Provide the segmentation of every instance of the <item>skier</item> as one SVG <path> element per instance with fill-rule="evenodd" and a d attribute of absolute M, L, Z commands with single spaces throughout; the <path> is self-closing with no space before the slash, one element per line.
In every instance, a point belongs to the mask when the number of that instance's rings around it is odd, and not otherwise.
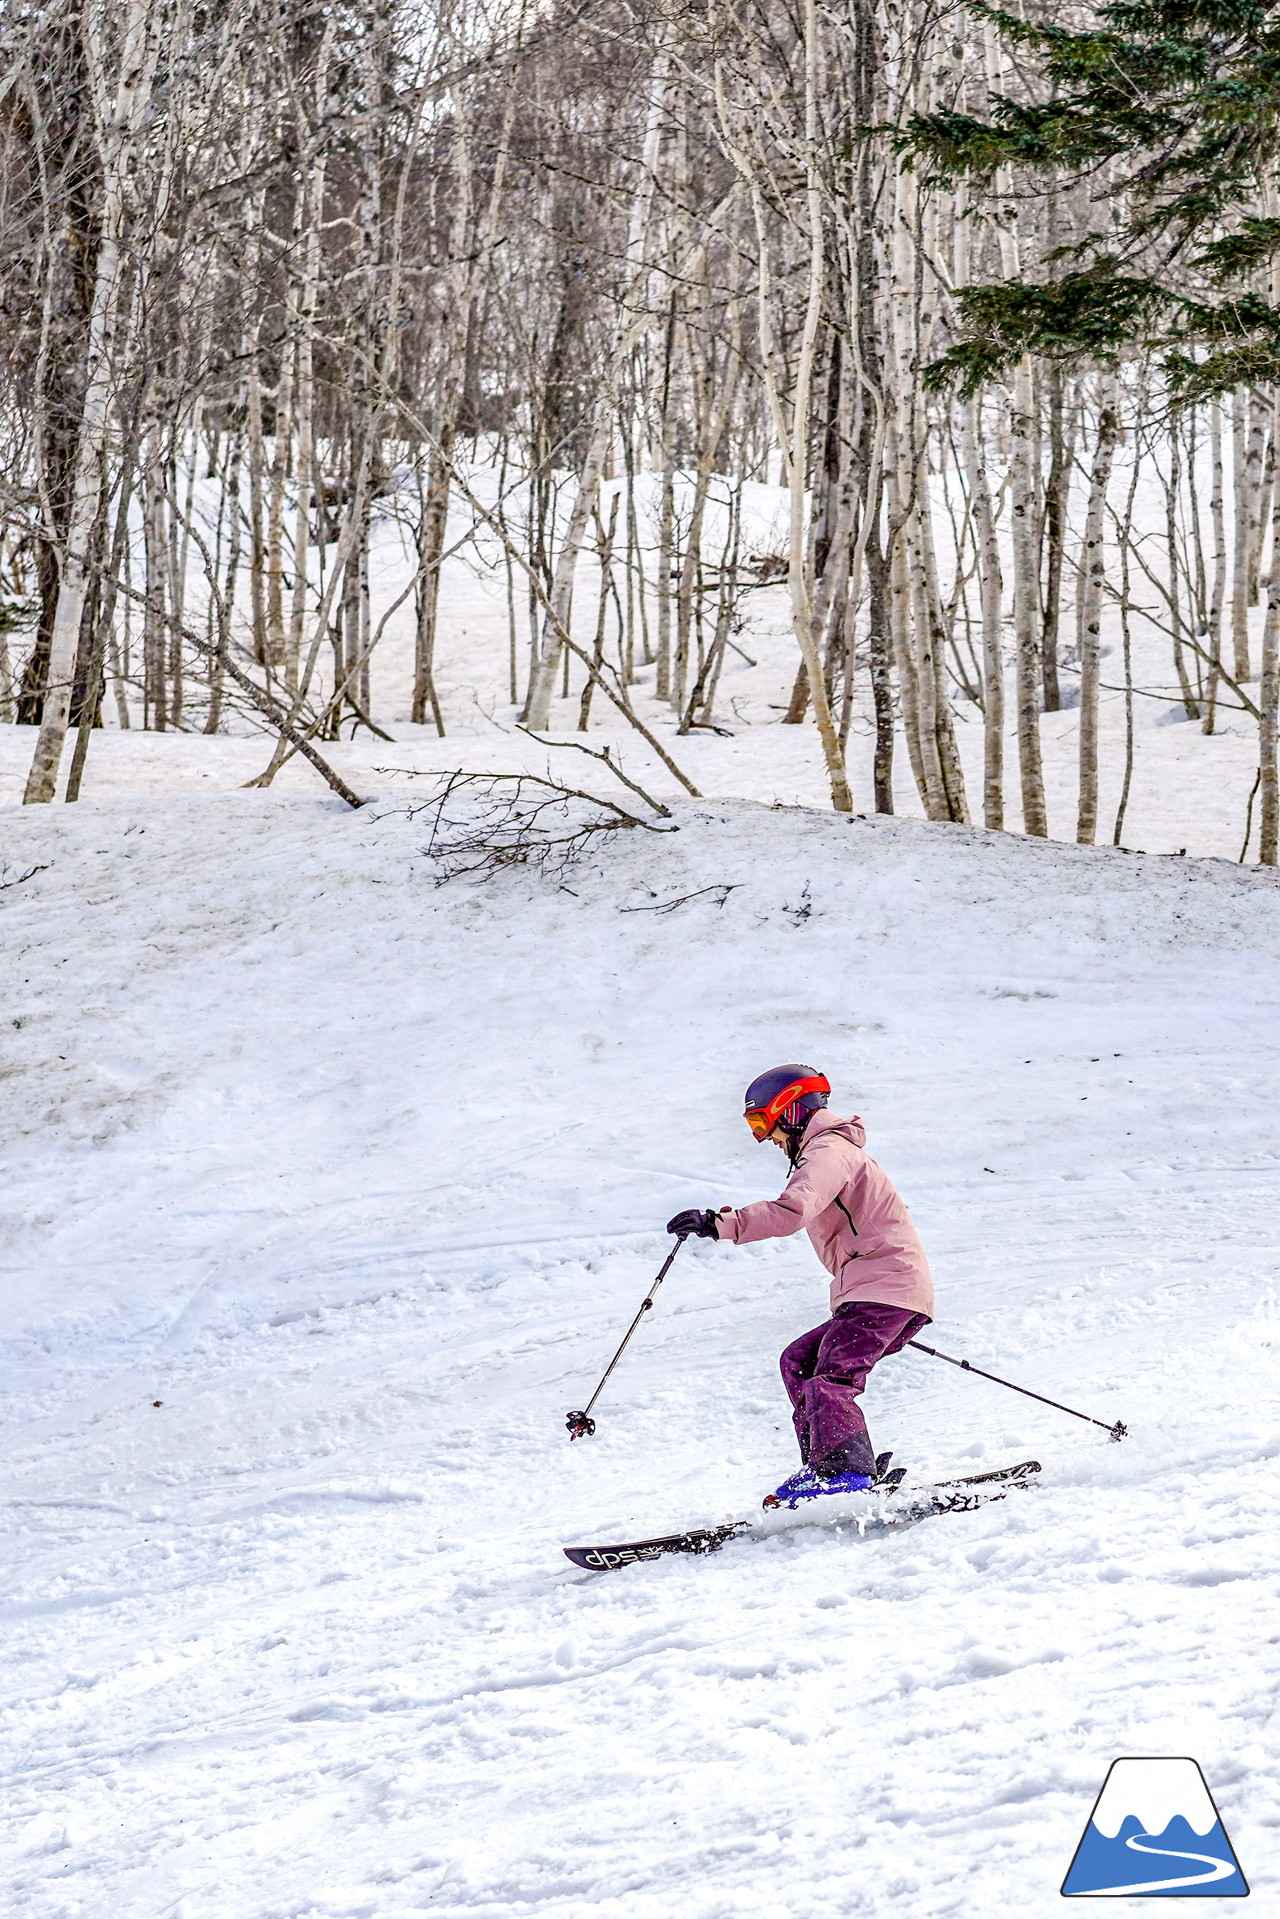
<path fill-rule="evenodd" d="M 864 1150 L 866 1131 L 859 1117 L 840 1119 L 824 1110 L 831 1090 L 827 1078 L 806 1065 L 790 1064 L 773 1068 L 753 1080 L 745 1095 L 745 1118 L 757 1141 L 770 1140 L 787 1154 L 792 1173 L 780 1198 L 736 1208 L 684 1210 L 668 1222 L 667 1232 L 744 1243 L 794 1234 L 804 1227 L 830 1277 L 831 1318 L 791 1343 L 780 1357 L 781 1376 L 791 1401 L 803 1467 L 766 1500 L 767 1505 L 868 1488 L 887 1465 L 888 1455 L 877 1462 L 858 1401 L 873 1366 L 898 1351 L 931 1320 L 934 1301 L 932 1280 L 922 1246 L 904 1204 L 885 1172 Z"/>

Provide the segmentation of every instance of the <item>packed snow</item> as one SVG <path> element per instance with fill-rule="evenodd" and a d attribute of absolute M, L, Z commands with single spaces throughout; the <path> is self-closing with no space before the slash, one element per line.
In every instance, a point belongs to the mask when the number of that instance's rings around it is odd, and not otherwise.
<path fill-rule="evenodd" d="M 355 813 L 309 783 L 265 793 L 123 791 L 0 815 L 5 1177 L 0 1305 L 4 1910 L 24 1919 L 397 1919 L 422 1913 L 551 1919 L 844 1919 L 850 1914 L 1047 1916 L 1113 1758 L 1189 1754 L 1201 1763 L 1261 1913 L 1280 1911 L 1280 1720 L 1275 1712 L 1280 1339 L 1277 1305 L 1277 878 L 1221 860 L 1147 857 L 729 799 L 675 804 L 669 832 L 621 831 L 564 875 L 436 883 L 419 787 L 387 782 Z M 569 1445 L 564 1413 L 583 1404 L 664 1255 L 672 1211 L 773 1194 L 784 1167 L 740 1122 L 742 1087 L 762 1067 L 793 1057 L 823 1068 L 914 1210 L 939 1286 L 932 1344 L 1131 1432 L 1118 1446 L 1103 1431 L 914 1352 L 883 1363 L 865 1397 L 873 1439 L 921 1480 L 1037 1457 L 1040 1482 L 994 1505 L 879 1534 L 804 1509 L 768 1537 L 598 1576 L 572 1569 L 560 1549 L 748 1515 L 796 1461 L 775 1356 L 826 1311 L 825 1279 L 805 1241 L 686 1246 L 597 1408 L 597 1436 Z"/>

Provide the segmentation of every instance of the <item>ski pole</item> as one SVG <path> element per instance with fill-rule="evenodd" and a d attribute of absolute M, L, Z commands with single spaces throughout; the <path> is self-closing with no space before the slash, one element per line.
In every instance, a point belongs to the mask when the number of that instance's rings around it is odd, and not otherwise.
<path fill-rule="evenodd" d="M 567 1414 L 566 1423 L 571 1441 L 580 1436 L 592 1436 L 595 1431 L 595 1422 L 590 1417 L 591 1410 L 646 1312 L 651 1309 L 654 1297 L 684 1242 L 686 1234 L 678 1237 L 674 1246 L 656 1276 L 633 1321 L 586 1406 L 582 1411 L 572 1411 Z"/>
<path fill-rule="evenodd" d="M 1127 1435 L 1128 1429 L 1123 1423 L 1118 1421 L 1111 1425 L 1069 1408 L 1044 1396 L 1009 1382 L 972 1365 L 968 1360 L 955 1359 L 913 1338 L 908 1344 L 933 1356 L 1002 1385 L 1102 1428 L 1108 1431 L 1111 1438 L 1117 1442 Z"/>

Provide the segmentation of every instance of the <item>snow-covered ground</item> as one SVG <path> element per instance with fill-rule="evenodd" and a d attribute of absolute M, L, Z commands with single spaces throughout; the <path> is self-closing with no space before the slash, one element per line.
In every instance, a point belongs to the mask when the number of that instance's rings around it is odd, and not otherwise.
<path fill-rule="evenodd" d="M 1202 1765 L 1262 1914 L 1280 1912 L 1276 1605 L 1280 1383 L 1276 969 L 1280 903 L 1275 876 L 1209 860 L 1148 858 L 730 800 L 679 806 L 674 834 L 623 833 L 558 887 L 523 873 L 438 887 L 404 788 L 353 813 L 308 785 L 267 793 L 136 791 L 226 742 L 102 739 L 90 760 L 121 788 L 66 807 L 0 813 L 4 1175 L 0 1294 L 2 1909 L 25 1919 L 397 1919 L 422 1913 L 556 1919 L 845 1919 L 845 1915 L 1047 1915 L 1112 1758 L 1187 1753 Z M 1042 1483 L 995 1506 L 876 1537 L 807 1517 L 769 1539 L 599 1577 L 573 1571 L 559 1547 L 747 1513 L 794 1460 L 775 1354 L 826 1312 L 824 1280 L 805 1242 L 686 1248 L 600 1405 L 597 1437 L 569 1447 L 562 1421 L 592 1387 L 661 1258 L 671 1211 L 774 1192 L 782 1165 L 741 1126 L 740 1090 L 760 1067 L 793 1057 L 822 1066 L 911 1203 L 939 1281 L 936 1344 L 1132 1431 L 1125 1442 L 915 1353 L 885 1363 L 867 1395 L 873 1438 L 922 1476 L 1037 1456 Z"/>

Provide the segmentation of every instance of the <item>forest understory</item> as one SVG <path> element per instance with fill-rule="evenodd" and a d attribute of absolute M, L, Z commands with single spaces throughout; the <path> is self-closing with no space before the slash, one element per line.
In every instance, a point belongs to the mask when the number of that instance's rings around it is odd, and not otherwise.
<path fill-rule="evenodd" d="M 1280 240 L 1265 73 L 1274 7 L 1065 10 L 1038 3 L 1026 18 L 869 0 L 675 11 L 630 0 L 618 17 L 511 5 L 242 6 L 214 14 L 134 0 L 60 0 L 52 15 L 11 9 L 0 152 L 5 342 L 0 361 L 0 765 L 5 794 L 36 805 L 118 788 L 135 759 L 144 780 L 290 779 L 302 759 L 351 804 L 403 746 L 417 771 L 474 769 L 482 737 L 498 771 L 531 764 L 514 729 L 619 739 L 655 790 L 778 798 L 1103 844 L 1275 864 L 1280 848 L 1280 486 L 1277 482 Z M 184 738 L 129 750 L 112 732 Z"/>
<path fill-rule="evenodd" d="M 574 662 L 568 694 L 552 698 L 543 745 L 522 726 L 522 705 L 509 697 L 513 626 L 522 660 L 530 632 L 526 606 L 513 606 L 501 552 L 463 509 L 449 523 L 448 544 L 457 550 L 443 568 L 433 671 L 441 724 L 411 720 L 415 621 L 405 590 L 413 575 L 411 544 L 401 519 L 390 511 L 375 516 L 369 536 L 368 580 L 373 607 L 392 611 L 368 667 L 368 713 L 379 732 L 352 716 L 323 752 L 357 793 L 370 796 L 435 772 L 537 772 L 618 797 L 608 769 L 590 766 L 570 749 L 608 747 L 647 790 L 670 797 L 686 790 L 622 712 L 597 695 L 582 723 L 586 673 Z M 1217 708 L 1213 735 L 1187 714 L 1150 593 L 1131 633 L 1132 721 L 1126 713 L 1122 624 L 1114 607 L 1101 615 L 1098 743 L 1101 839 L 1135 851 L 1257 860 L 1257 723 L 1232 695 Z M 657 661 L 634 665 L 628 702 L 700 794 L 820 807 L 830 802 L 820 742 L 810 723 L 787 724 L 797 657 L 785 586 L 768 578 L 785 546 L 786 498 L 757 483 L 745 489 L 745 537 L 765 578 L 742 592 L 719 671 L 711 722 L 683 731 L 670 703 L 657 697 Z M 84 799 L 123 793 L 234 790 L 269 767 L 275 737 L 252 711 L 227 700 L 215 735 L 204 731 L 202 706 L 178 729 L 144 730 L 132 685 L 119 702 L 106 701 L 78 789 Z M 1080 744 L 1078 665 L 1066 657 L 1060 671 L 1060 709 L 1039 721 L 1049 837 L 1074 839 Z M 855 810 L 874 811 L 875 704 L 863 659 L 857 659 L 845 756 Z M 957 752 L 971 788 L 982 786 L 985 717 L 978 702 L 955 695 L 952 701 Z M 0 727 L 0 804 L 20 801 L 37 729 Z M 590 554 L 579 565 L 572 629 L 588 651 L 599 623 L 602 573 Z M 903 817 L 924 817 L 925 809 L 899 729 L 892 806 Z M 729 489 L 719 485 L 704 512 L 709 551 L 727 530 Z M 275 777 L 287 792 L 319 787 L 322 776 L 295 754 Z M 207 484 L 194 495 L 211 538 L 216 533 L 218 492 Z M 652 535 L 656 488 L 637 488 L 639 534 Z M 609 655 L 618 656 L 625 627 L 606 596 Z M 1245 628 L 1257 660 L 1265 608 L 1247 612 Z M 493 490 L 494 472 L 488 465 L 468 474 L 475 491 Z M 319 701 L 332 694 L 332 668 L 318 669 Z M 1016 761 L 1016 722 L 1006 722 L 1006 752 Z M 1006 824 L 1016 832 L 1022 823 L 1015 791 Z M 694 484 L 681 476 L 676 502 L 685 507 Z M 124 663 L 139 623 L 124 622 Z M 1156 491 L 1149 475 L 1142 503 L 1153 514 Z M 605 487 L 605 513 L 623 490 L 616 482 Z M 1258 697 L 1257 679 L 1240 683 L 1244 698 Z M 637 541 L 642 566 L 653 555 Z"/>

